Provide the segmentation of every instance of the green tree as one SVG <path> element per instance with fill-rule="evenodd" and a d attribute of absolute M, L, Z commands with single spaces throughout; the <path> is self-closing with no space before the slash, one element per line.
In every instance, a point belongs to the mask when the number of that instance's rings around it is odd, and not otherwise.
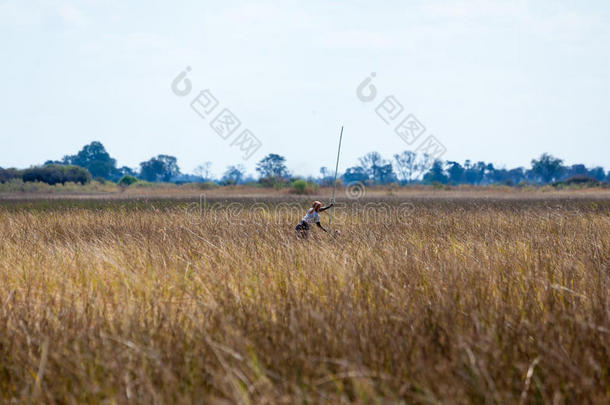
<path fill-rule="evenodd" d="M 360 182 L 364 182 L 370 178 L 363 167 L 359 166 L 355 166 L 353 167 L 347 168 L 342 178 L 344 183 Z"/>
<path fill-rule="evenodd" d="M 196 167 L 194 171 L 195 174 L 200 176 L 201 177 L 203 181 L 210 181 L 211 179 L 211 170 L 212 162 L 208 161 L 207 161 L 202 164 Z"/>
<path fill-rule="evenodd" d="M 532 166 L 532 173 L 540 180 L 544 183 L 549 183 L 558 180 L 562 175 L 565 169 L 563 165 L 563 160 L 556 158 L 551 155 L 545 153 L 540 156 L 538 160 L 534 159 L 533 158 L 531 162 Z"/>
<path fill-rule="evenodd" d="M 120 177 L 119 178 L 119 179 L 125 176 L 129 176 L 136 177 L 137 175 L 137 171 L 133 169 L 126 166 L 123 166 L 118 169 L 117 170 Z"/>
<path fill-rule="evenodd" d="M 275 181 L 282 180 L 288 177 L 288 172 L 287 168 L 285 164 L 286 159 L 284 157 L 277 154 L 269 154 L 257 163 L 256 170 L 260 175 L 262 179 Z"/>
<path fill-rule="evenodd" d="M 124 175 L 118 182 L 117 184 L 122 187 L 127 187 L 138 182 L 138 180 L 136 177 L 129 175 Z"/>
<path fill-rule="evenodd" d="M 233 185 L 241 183 L 245 175 L 245 168 L 241 165 L 235 165 L 237 166 L 231 165 L 233 166 L 228 166 L 222 178 L 222 183 L 229 185 Z"/>
<path fill-rule="evenodd" d="M 146 181 L 155 182 L 170 182 L 172 178 L 180 175 L 180 170 L 177 164 L 177 160 L 175 157 L 167 155 L 159 155 L 147 161 L 140 163 L 140 177 Z"/>
<path fill-rule="evenodd" d="M 447 172 L 449 177 L 447 180 L 453 184 L 458 184 L 462 182 L 463 177 L 465 170 L 458 162 L 450 161 L 451 162 L 447 162 L 448 166 Z"/>
<path fill-rule="evenodd" d="M 21 178 L 23 174 L 20 170 L 13 168 L 4 169 L 0 168 L 0 183 L 4 183 L 14 179 Z"/>
<path fill-rule="evenodd" d="M 383 184 L 394 180 L 395 177 L 391 163 L 386 160 L 377 152 L 370 152 L 359 159 L 360 165 L 368 176 L 368 178 L 373 180 L 374 182 Z"/>
<path fill-rule="evenodd" d="M 589 176 L 590 176 L 596 180 L 600 181 L 604 181 L 605 177 L 605 173 L 603 167 L 596 167 L 589 170 Z"/>
<path fill-rule="evenodd" d="M 472 184 L 479 184 L 483 182 L 485 176 L 486 170 L 487 165 L 482 161 L 477 162 L 476 164 L 472 164 L 470 160 L 466 160 L 464 167 L 464 173 L 463 175 L 467 183 Z"/>
<path fill-rule="evenodd" d="M 411 182 L 414 174 L 417 168 L 417 155 L 415 152 L 406 150 L 399 154 L 394 155 L 395 164 L 399 175 L 403 182 L 407 183 Z"/>
<path fill-rule="evenodd" d="M 439 160 L 435 160 L 430 170 L 425 174 L 423 178 L 424 182 L 429 184 L 432 183 L 437 183 L 446 184 L 448 181 L 448 176 L 444 173 L 443 162 Z"/>
<path fill-rule="evenodd" d="M 90 173 L 84 168 L 72 165 L 66 165 L 51 164 L 40 167 L 36 167 L 24 170 L 23 175 L 23 182 L 43 182 L 52 185 L 60 183 L 63 184 L 67 182 L 71 182 L 83 184 L 88 183 L 91 179 Z"/>
<path fill-rule="evenodd" d="M 116 160 L 109 155 L 102 143 L 96 141 L 84 146 L 76 155 L 66 156 L 62 159 L 64 164 L 74 165 L 86 168 L 93 177 L 101 177 L 106 179 L 110 179 L 118 177 L 118 172 L 116 168 Z"/>

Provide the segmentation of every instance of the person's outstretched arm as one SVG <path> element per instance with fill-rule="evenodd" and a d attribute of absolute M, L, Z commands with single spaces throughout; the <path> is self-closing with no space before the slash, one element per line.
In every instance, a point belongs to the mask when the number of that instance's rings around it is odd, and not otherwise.
<path fill-rule="evenodd" d="M 334 206 L 334 203 L 331 203 L 329 206 L 321 208 L 320 211 L 321 212 L 326 210 Z"/>

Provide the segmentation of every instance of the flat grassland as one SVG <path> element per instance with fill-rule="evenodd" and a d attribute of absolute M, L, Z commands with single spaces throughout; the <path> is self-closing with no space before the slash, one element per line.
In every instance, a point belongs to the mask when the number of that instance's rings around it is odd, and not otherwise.
<path fill-rule="evenodd" d="M 209 193 L 205 198 L 183 195 L 66 198 L 30 196 L 0 199 L 0 402 L 89 403 L 383 403 L 608 403 L 610 399 L 610 195 L 607 190 L 538 193 L 502 191 L 418 191 L 396 195 L 388 191 L 343 204 L 334 215 L 338 238 L 314 230 L 306 241 L 296 239 L 293 229 L 313 197 Z"/>

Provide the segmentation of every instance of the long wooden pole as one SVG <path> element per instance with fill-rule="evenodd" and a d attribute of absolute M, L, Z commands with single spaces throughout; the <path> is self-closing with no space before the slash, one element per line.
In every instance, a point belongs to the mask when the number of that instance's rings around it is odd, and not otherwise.
<path fill-rule="evenodd" d="M 343 127 L 342 125 L 341 129 L 337 155 L 335 171 L 333 183 L 333 190 L 331 199 L 331 203 L 335 203 L 336 181 L 337 177 L 340 154 L 342 139 L 343 131 Z M 331 229 L 332 219 L 332 215 L 334 211 L 334 207 L 333 205 L 329 214 L 329 229 Z"/>

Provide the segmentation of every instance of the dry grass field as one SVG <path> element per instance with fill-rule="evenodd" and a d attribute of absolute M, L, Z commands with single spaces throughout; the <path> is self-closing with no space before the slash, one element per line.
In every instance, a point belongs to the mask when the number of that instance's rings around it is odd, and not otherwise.
<path fill-rule="evenodd" d="M 382 194 L 371 199 L 351 203 L 336 212 L 340 238 L 314 231 L 308 240 L 296 240 L 293 229 L 312 197 L 277 196 L 269 199 L 214 195 L 200 211 L 196 199 L 43 200 L 32 198 L 0 201 L 0 403 L 253 403 L 608 403 L 610 399 L 610 197 L 608 192 L 537 193 L 441 194 L 422 191 L 414 196 Z M 282 201 L 300 205 L 298 210 L 282 205 Z"/>

